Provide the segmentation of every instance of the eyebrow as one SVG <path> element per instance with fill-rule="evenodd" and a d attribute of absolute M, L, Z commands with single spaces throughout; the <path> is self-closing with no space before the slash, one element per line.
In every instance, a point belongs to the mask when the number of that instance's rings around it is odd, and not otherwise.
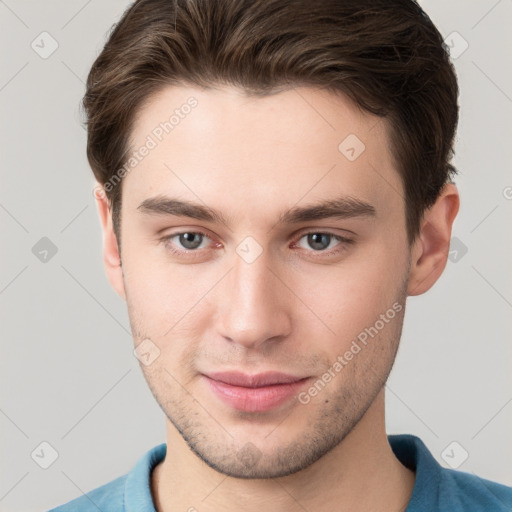
<path fill-rule="evenodd" d="M 344 219 L 364 216 L 369 217 L 376 217 L 376 210 L 371 204 L 349 196 L 344 196 L 301 207 L 294 207 L 280 215 L 276 224 L 292 224 L 330 218 Z M 185 200 L 181 200 L 159 195 L 143 201 L 137 209 L 146 215 L 159 215 L 182 216 L 204 221 L 217 222 L 229 225 L 228 219 L 222 213 L 204 205 Z"/>

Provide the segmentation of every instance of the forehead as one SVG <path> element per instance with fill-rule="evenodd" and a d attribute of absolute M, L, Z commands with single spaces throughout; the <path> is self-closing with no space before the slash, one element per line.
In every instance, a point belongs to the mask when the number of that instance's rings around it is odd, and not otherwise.
<path fill-rule="evenodd" d="M 263 97 L 249 97 L 240 89 L 228 87 L 215 89 L 169 86 L 148 99 L 135 118 L 131 139 L 131 152 L 139 154 L 123 182 L 123 203 L 135 208 L 143 200 L 153 195 L 164 194 L 197 200 L 218 202 L 208 206 L 232 208 L 241 216 L 247 210 L 264 205 L 271 211 L 273 207 L 290 207 L 297 203 L 342 194 L 349 195 L 385 208 L 394 203 L 397 208 L 403 201 L 402 182 L 396 170 L 389 147 L 388 126 L 384 120 L 363 111 L 342 95 L 307 87 L 299 87 Z"/>

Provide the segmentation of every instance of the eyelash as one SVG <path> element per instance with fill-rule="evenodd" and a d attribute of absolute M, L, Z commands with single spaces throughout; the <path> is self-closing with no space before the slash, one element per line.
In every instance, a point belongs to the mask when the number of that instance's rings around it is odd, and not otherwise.
<path fill-rule="evenodd" d="M 202 235 L 202 236 L 210 239 L 209 235 L 202 231 L 183 231 L 174 233 L 166 236 L 161 239 L 165 244 L 171 254 L 182 256 L 193 257 L 200 255 L 200 250 L 194 249 L 188 249 L 180 250 L 175 248 L 171 245 L 170 240 L 183 234 L 187 234 Z"/>
<path fill-rule="evenodd" d="M 307 252 L 313 254 L 315 258 L 318 257 L 334 256 L 347 249 L 342 245 L 345 244 L 350 245 L 354 243 L 354 240 L 329 232 L 313 230 L 301 234 L 292 245 L 297 244 L 301 239 L 311 234 L 325 235 L 330 236 L 340 242 L 335 249 L 314 251 L 315 250 L 307 250 Z M 193 258 L 201 255 L 201 249 L 186 249 L 180 250 L 173 247 L 170 240 L 183 234 L 189 234 L 200 235 L 211 240 L 210 236 L 204 232 L 199 230 L 195 231 L 190 230 L 173 233 L 162 238 L 161 241 L 164 242 L 166 247 L 172 255 L 185 256 Z"/>

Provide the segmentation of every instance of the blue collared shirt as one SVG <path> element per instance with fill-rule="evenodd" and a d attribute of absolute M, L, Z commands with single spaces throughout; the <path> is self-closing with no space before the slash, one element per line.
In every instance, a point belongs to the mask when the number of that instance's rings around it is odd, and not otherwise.
<path fill-rule="evenodd" d="M 512 487 L 481 478 L 469 473 L 443 468 L 434 458 L 420 438 L 403 433 L 402 435 L 388 435 L 388 440 L 393 451 L 402 464 L 416 472 L 413 492 L 407 508 L 405 512 L 512 512 Z M 166 443 L 153 448 L 141 457 L 130 472 L 63 505 L 48 512 L 124 512 L 156 512 L 151 493 L 151 473 L 154 467 L 166 457 Z"/>

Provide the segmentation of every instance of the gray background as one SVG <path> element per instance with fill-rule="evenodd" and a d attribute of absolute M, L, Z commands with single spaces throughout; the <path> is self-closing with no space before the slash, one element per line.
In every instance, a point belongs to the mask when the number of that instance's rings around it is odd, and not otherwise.
<path fill-rule="evenodd" d="M 126 473 L 144 452 L 165 440 L 164 417 L 150 394 L 134 356 L 125 303 L 109 287 L 102 264 L 100 225 L 92 193 L 94 181 L 85 156 L 86 133 L 80 122 L 79 104 L 89 68 L 105 41 L 106 33 L 128 5 L 126 0 L 57 0 L 47 2 L 0 0 L 1 72 L 0 76 L 1 168 L 0 224 L 2 237 L 0 282 L 1 332 L 1 386 L 0 409 L 1 449 L 0 510 L 13 512 L 43 510 L 62 503 Z M 409 299 L 401 347 L 387 387 L 387 433 L 411 433 L 420 436 L 442 465 L 459 464 L 467 451 L 469 456 L 458 468 L 512 486 L 512 372 L 512 281 L 510 269 L 512 192 L 511 155 L 512 71 L 511 1 L 455 1 L 434 0 L 421 2 L 450 44 L 461 86 L 461 117 L 455 157 L 462 204 L 454 229 L 453 253 L 442 278 L 427 295 Z M 30 46 L 34 40 L 40 52 L 51 50 L 51 39 L 39 35 L 46 30 L 59 45 L 55 52 L 44 59 Z M 58 249 L 40 261 L 48 241 L 39 241 L 46 236 Z M 48 442 L 59 456 L 46 470 L 39 466 L 52 462 L 52 450 L 41 442 Z"/>

